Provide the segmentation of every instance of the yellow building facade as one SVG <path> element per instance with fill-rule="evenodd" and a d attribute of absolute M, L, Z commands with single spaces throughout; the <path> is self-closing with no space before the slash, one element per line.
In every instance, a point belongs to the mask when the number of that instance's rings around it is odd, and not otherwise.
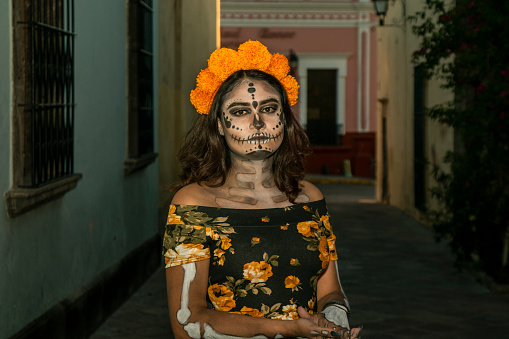
<path fill-rule="evenodd" d="M 208 57 L 219 45 L 219 22 L 220 0 L 168 0 L 159 2 L 159 23 L 158 92 L 159 107 L 158 118 L 159 123 L 158 127 L 159 135 L 158 141 L 159 149 L 159 224 L 164 226 L 172 194 L 167 191 L 168 186 L 177 180 L 180 167 L 177 158 L 177 154 L 186 133 L 197 114 L 195 108 L 191 105 L 189 97 L 191 91 L 196 85 L 196 77 L 201 69 L 206 69 Z"/>
<path fill-rule="evenodd" d="M 412 33 L 412 24 L 406 18 L 423 9 L 425 0 L 390 0 L 384 25 L 377 28 L 378 71 L 377 88 L 378 103 L 377 118 L 377 200 L 391 204 L 420 219 L 424 218 L 424 211 L 435 204 L 431 196 L 430 189 L 436 185 L 432 175 L 433 166 L 438 166 L 442 169 L 446 168 L 443 159 L 447 151 L 453 149 L 454 141 L 454 130 L 438 124 L 428 118 L 424 112 L 425 108 L 444 102 L 453 100 L 453 94 L 440 88 L 440 83 L 434 79 L 426 80 L 419 76 L 419 71 L 411 62 L 413 52 L 420 48 L 418 37 Z"/>

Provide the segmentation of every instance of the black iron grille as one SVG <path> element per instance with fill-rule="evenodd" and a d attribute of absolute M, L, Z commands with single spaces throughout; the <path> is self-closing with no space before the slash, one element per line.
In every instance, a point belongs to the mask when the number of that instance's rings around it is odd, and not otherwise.
<path fill-rule="evenodd" d="M 152 0 L 139 0 L 138 31 L 139 50 L 138 61 L 138 110 L 138 131 L 139 135 L 138 146 L 138 152 L 137 156 L 153 152 L 153 56 L 153 30 L 152 26 L 153 18 L 153 5 Z"/>
<path fill-rule="evenodd" d="M 74 0 L 24 0 L 24 7 L 23 20 L 20 24 L 24 25 L 25 120 L 24 171 L 24 186 L 37 187 L 72 174 L 74 169 L 73 153 L 74 145 L 74 111 L 75 107 L 74 88 Z"/>

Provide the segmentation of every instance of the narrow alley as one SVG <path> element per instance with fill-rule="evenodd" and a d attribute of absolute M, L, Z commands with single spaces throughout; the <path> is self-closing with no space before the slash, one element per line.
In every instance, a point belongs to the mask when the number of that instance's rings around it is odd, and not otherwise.
<path fill-rule="evenodd" d="M 337 247 L 340 260 L 339 267 L 343 286 L 350 300 L 352 311 L 351 325 L 364 324 L 362 338 L 386 339 L 391 338 L 463 338 L 489 338 L 500 339 L 509 338 L 509 296 L 492 293 L 467 273 L 458 271 L 454 266 L 453 257 L 445 244 L 435 242 L 431 231 L 396 208 L 374 202 L 374 185 L 325 184 L 318 183 L 327 200 L 337 239 Z M 172 338 L 167 313 L 164 271 L 162 266 L 127 302 L 97 330 L 91 339 L 124 338 Z"/>

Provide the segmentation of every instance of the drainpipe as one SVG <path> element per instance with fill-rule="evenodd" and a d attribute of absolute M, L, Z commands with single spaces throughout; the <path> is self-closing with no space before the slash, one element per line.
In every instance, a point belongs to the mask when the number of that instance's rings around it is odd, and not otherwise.
<path fill-rule="evenodd" d="M 508 265 L 509 257 L 509 227 L 506 227 L 504 239 L 504 243 L 502 257 L 502 268 L 504 268 Z"/>

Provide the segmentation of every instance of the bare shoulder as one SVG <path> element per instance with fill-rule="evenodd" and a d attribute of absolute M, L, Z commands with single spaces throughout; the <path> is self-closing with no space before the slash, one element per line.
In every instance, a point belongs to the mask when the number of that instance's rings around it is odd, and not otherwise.
<path fill-rule="evenodd" d="M 197 184 L 198 183 L 193 183 L 183 187 L 177 191 L 172 200 L 171 204 L 182 205 L 196 205 L 207 206 L 209 202 L 207 198 L 210 194 L 204 187 Z"/>
<path fill-rule="evenodd" d="M 303 180 L 299 183 L 302 190 L 302 193 L 306 195 L 310 200 L 311 201 L 317 201 L 323 199 L 324 197 L 321 191 L 313 184 L 307 181 Z"/>

